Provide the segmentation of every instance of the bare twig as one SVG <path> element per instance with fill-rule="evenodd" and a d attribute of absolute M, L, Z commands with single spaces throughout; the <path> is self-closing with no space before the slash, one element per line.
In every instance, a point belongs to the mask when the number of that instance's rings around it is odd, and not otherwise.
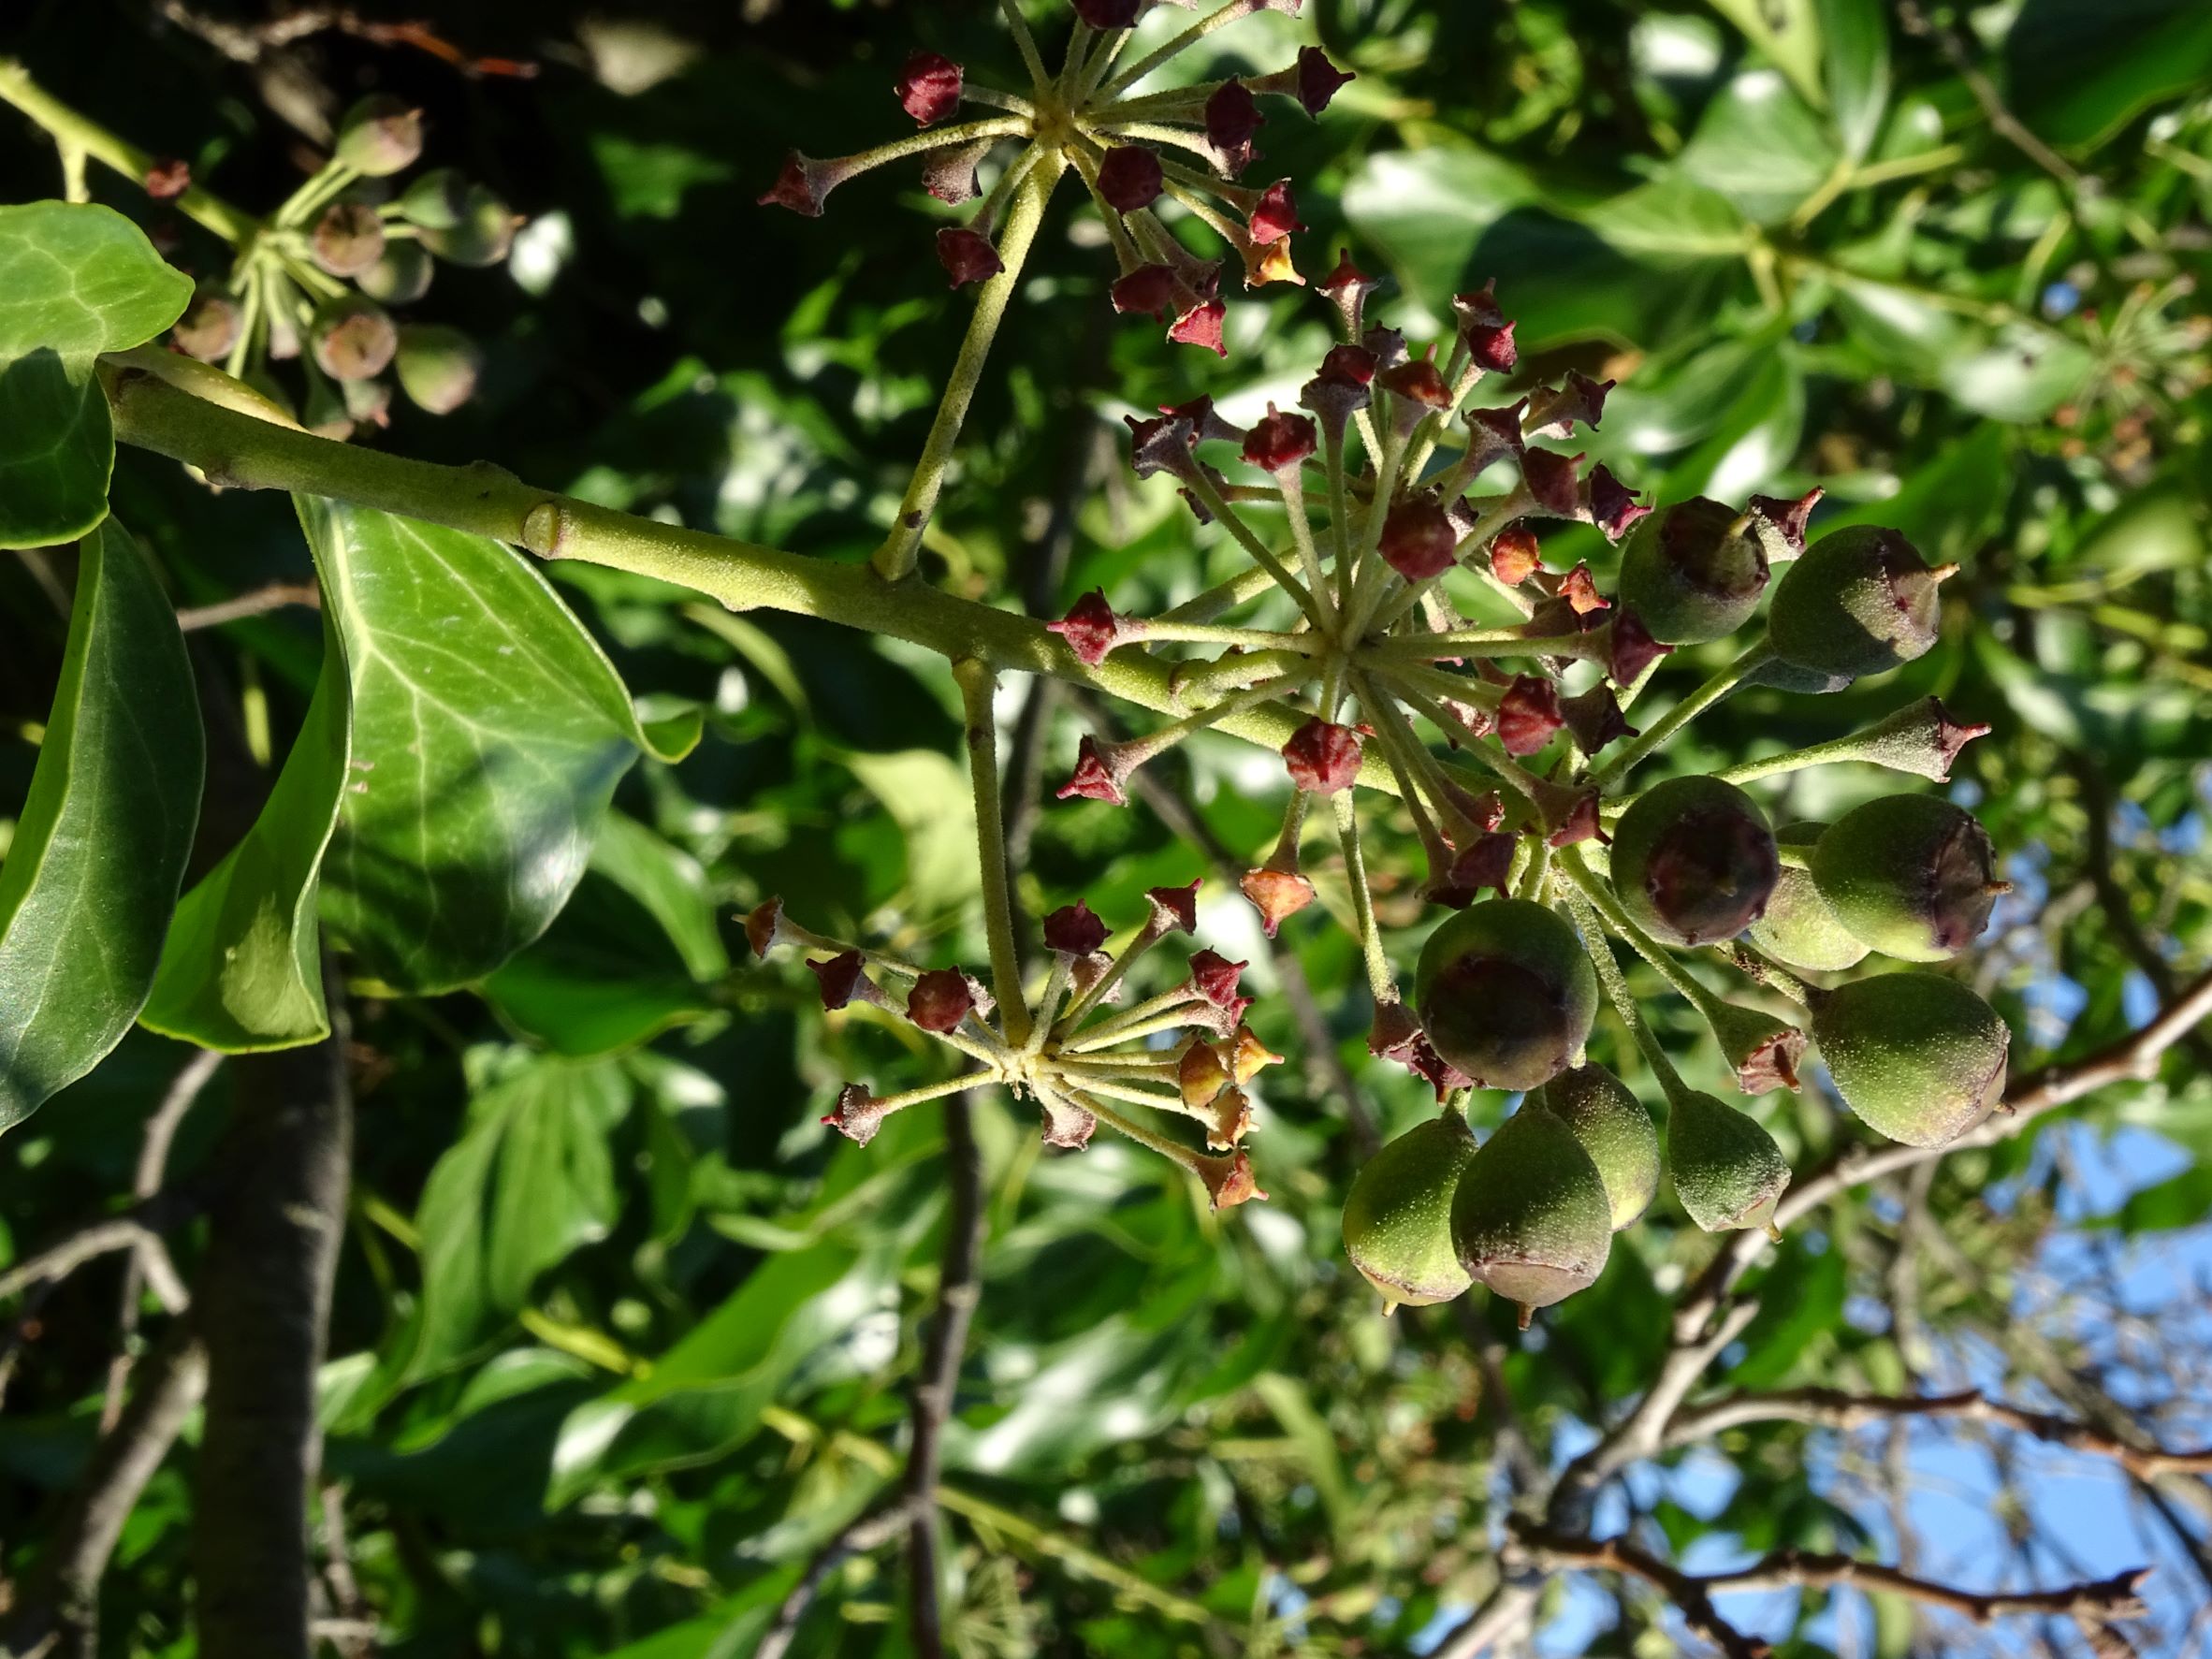
<path fill-rule="evenodd" d="M 28 1288 L 67 1276 L 83 1264 L 118 1250 L 161 1246 L 157 1228 L 177 1220 L 180 1206 L 165 1199 L 155 1199 L 116 1215 L 90 1223 L 0 1273 L 0 1300 L 16 1295 Z M 176 1306 L 186 1299 L 171 1267 L 157 1288 L 168 1302 L 174 1295 Z"/>
<path fill-rule="evenodd" d="M 119 1300 L 118 1351 L 111 1361 L 102 1416 L 103 1430 L 111 1429 L 120 1416 L 133 1362 L 142 1290 L 151 1277 L 165 1305 L 177 1312 L 183 1305 L 182 1291 L 165 1249 L 156 1242 L 153 1246 L 139 1245 L 126 1264 Z M 202 1050 L 192 1053 L 148 1119 L 134 1176 L 134 1196 L 142 1204 L 151 1201 L 163 1186 L 171 1146 L 180 1125 L 226 1057 L 217 1051 Z M 159 1275 L 166 1274 L 170 1286 L 165 1290 Z"/>
<path fill-rule="evenodd" d="M 320 607 L 320 591 L 317 584 L 311 582 L 275 582 L 204 606 L 180 608 L 177 613 L 178 625 L 183 632 L 193 632 L 292 606 Z"/>
<path fill-rule="evenodd" d="M 1709 1597 L 1712 1580 L 1682 1573 L 1623 1539 L 1596 1540 L 1523 1528 L 1520 1539 L 1540 1561 L 1550 1564 L 1593 1568 L 1631 1575 L 1654 1586 L 1675 1605 L 1692 1632 L 1710 1642 L 1730 1659 L 1768 1659 L 1772 1649 L 1765 1640 L 1744 1636 L 1718 1613 Z"/>

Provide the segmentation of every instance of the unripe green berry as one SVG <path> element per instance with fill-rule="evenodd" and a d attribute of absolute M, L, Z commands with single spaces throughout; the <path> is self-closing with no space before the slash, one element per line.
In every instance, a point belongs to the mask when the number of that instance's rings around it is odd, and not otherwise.
<path fill-rule="evenodd" d="M 338 161 L 367 177 L 384 177 L 402 170 L 418 160 L 423 147 L 421 113 L 395 96 L 380 94 L 362 98 L 349 109 L 340 124 L 335 148 Z"/>
<path fill-rule="evenodd" d="M 1361 1168 L 1346 1198 L 1342 1226 L 1346 1253 L 1357 1269 L 1385 1297 L 1387 1312 L 1401 1304 L 1426 1305 L 1449 1300 L 1465 1290 L 1471 1282 L 1454 1249 L 1450 1223 L 1454 1194 L 1477 1145 L 1462 1114 L 1452 1112 L 1416 1127 L 1385 1145 Z"/>
<path fill-rule="evenodd" d="M 1665 780 L 1637 796 L 1619 820 L 1610 856 L 1611 876 L 1620 902 L 1633 919 L 1665 944 L 1694 946 L 1735 938 L 1761 915 L 1781 870 L 1774 840 L 1763 812 L 1744 792 L 1714 777 L 1689 776 Z"/>
<path fill-rule="evenodd" d="M 398 380 L 411 400 L 429 413 L 443 415 L 453 411 L 473 397 L 482 369 L 482 353 L 472 339 L 460 330 L 439 325 L 408 325 L 399 329 L 396 361 Z"/>
<path fill-rule="evenodd" d="M 1789 967 L 1813 971 L 1840 971 L 1855 966 L 1868 954 L 1869 947 L 1847 929 L 1823 898 L 1810 870 L 1783 865 L 1764 914 L 1748 928 L 1748 937 L 1762 953 Z M 1781 848 L 1812 849 L 1826 826 L 1799 822 L 1777 830 L 1777 842 Z"/>
<path fill-rule="evenodd" d="M 387 240 L 378 260 L 357 277 L 357 285 L 371 298 L 388 305 L 409 304 L 421 298 L 430 286 L 435 265 L 430 255 L 416 240 Z"/>
<path fill-rule="evenodd" d="M 458 221 L 448 227 L 422 227 L 419 238 L 434 255 L 450 263 L 469 267 L 487 267 L 498 264 L 507 256 L 518 221 L 502 199 L 481 184 L 469 186 Z"/>
<path fill-rule="evenodd" d="M 1594 971 L 1575 930 L 1550 910 L 1529 901 L 1497 897 L 1448 917 L 1428 939 L 1416 969 L 1416 1001 L 1428 1039 L 1439 1055 L 1483 1087 L 1526 1090 L 1543 1084 L 1579 1058 L 1594 1018 L 1598 995 Z"/>
<path fill-rule="evenodd" d="M 1772 1138 L 1755 1120 L 1707 1093 L 1688 1093 L 1671 1101 L 1666 1149 L 1677 1195 L 1686 1214 L 1702 1230 L 1712 1233 L 1758 1226 L 1773 1232 L 1774 1209 L 1792 1179 L 1789 1166 Z"/>
<path fill-rule="evenodd" d="M 1637 615 L 1654 638 L 1665 644 L 1701 644 L 1733 634 L 1753 614 L 1770 576 L 1768 558 L 1744 514 L 1702 496 L 1662 510 L 1637 524 L 1623 548 L 1619 585 L 1620 601 Z"/>
<path fill-rule="evenodd" d="M 341 393 L 343 384 L 311 376 L 300 412 L 300 424 L 313 435 L 339 442 L 348 440 L 355 429 L 355 422 Z"/>
<path fill-rule="evenodd" d="M 315 361 L 324 372 L 338 380 L 368 379 L 380 373 L 390 363 L 397 346 L 397 330 L 390 316 L 366 297 L 348 294 L 327 299 L 315 313 L 310 326 L 310 342 Z"/>
<path fill-rule="evenodd" d="M 1603 1067 L 1592 1064 L 1567 1070 L 1530 1095 L 1521 1111 L 1534 1108 L 1549 1112 L 1564 1122 L 1595 1165 L 1607 1192 L 1613 1230 L 1624 1229 L 1643 1214 L 1655 1193 L 1660 1172 L 1660 1144 L 1650 1113 L 1624 1084 Z"/>
<path fill-rule="evenodd" d="M 196 291 L 187 309 L 173 327 L 172 337 L 177 346 L 188 356 L 204 362 L 213 362 L 226 356 L 237 343 L 242 319 L 237 300 L 220 290 L 205 287 Z"/>
<path fill-rule="evenodd" d="M 1956 980 L 1921 970 L 1868 977 L 1813 997 L 1813 1039 L 1845 1103 L 1868 1126 L 1890 1140 L 1924 1148 L 1945 1145 L 1982 1122 L 2001 1098 L 2006 1079 L 2010 1030 L 1984 1000 Z"/>
<path fill-rule="evenodd" d="M 347 412 L 357 426 L 371 425 L 381 427 L 386 422 L 392 391 L 390 383 L 380 379 L 361 379 L 338 383 Z"/>
<path fill-rule="evenodd" d="M 1534 1308 L 1553 1304 L 1596 1281 L 1609 1254 L 1613 1212 L 1598 1168 L 1566 1124 L 1551 1113 L 1524 1106 L 1478 1149 L 1460 1181 L 1451 1210 L 1451 1233 L 1460 1262 L 1472 1280 L 1521 1305 L 1521 1323 L 1525 1327 Z"/>
<path fill-rule="evenodd" d="M 458 168 L 447 167 L 429 170 L 413 181 L 398 199 L 399 211 L 403 219 L 424 230 L 449 230 L 460 224 L 467 211 L 472 185 Z"/>
<path fill-rule="evenodd" d="M 341 201 L 330 204 L 318 218 L 310 238 L 310 254 L 315 265 L 331 275 L 348 278 L 359 276 L 375 264 L 386 249 L 384 220 L 374 208 L 360 201 Z"/>
<path fill-rule="evenodd" d="M 1940 620 L 1939 586 L 1957 567 L 1929 568 L 1910 542 L 1896 531 L 1855 525 L 1823 537 L 1788 569 L 1777 589 L 1768 626 L 1770 644 L 1781 662 L 1808 675 L 1850 679 L 1886 671 L 1924 655 L 1937 641 Z"/>
<path fill-rule="evenodd" d="M 1946 960 L 1969 947 L 1985 928 L 1996 897 L 2009 886 L 1994 879 L 1995 852 L 1988 835 L 1970 812 L 1938 796 L 1898 795 L 1869 802 L 1844 815 L 1822 836 L 1812 855 L 1811 873 L 1823 897 L 1842 925 L 1871 949 L 1903 960 L 1922 962 Z"/>

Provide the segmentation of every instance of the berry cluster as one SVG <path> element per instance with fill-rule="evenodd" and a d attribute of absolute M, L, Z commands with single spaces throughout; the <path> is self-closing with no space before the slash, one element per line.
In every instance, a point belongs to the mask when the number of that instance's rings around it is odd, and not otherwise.
<path fill-rule="evenodd" d="M 319 435 L 343 440 L 360 427 L 384 427 L 388 417 L 393 378 L 412 401 L 431 414 L 449 414 L 474 394 L 482 355 L 467 334 L 444 325 L 396 322 L 386 307 L 411 305 L 428 292 L 438 261 L 467 267 L 495 266 L 507 256 L 518 220 L 496 195 L 448 167 L 427 171 L 400 190 L 395 179 L 419 160 L 423 142 L 420 112 L 386 95 L 374 95 L 357 103 L 342 121 L 330 160 L 239 245 L 231 270 L 220 284 L 203 284 L 171 335 L 179 350 L 247 381 L 285 407 L 293 407 L 269 371 L 273 362 L 298 360 L 306 386 L 297 409 L 304 425 Z"/>
<path fill-rule="evenodd" d="M 1041 931 L 1051 960 L 1040 984 L 1003 1008 L 978 979 L 956 968 L 924 969 L 884 953 L 820 936 L 792 922 L 775 898 L 750 912 L 745 924 L 752 949 L 764 960 L 780 945 L 818 953 L 806 958 L 827 1012 L 865 1003 L 902 1017 L 966 1057 L 972 1067 L 944 1081 L 882 1097 L 858 1083 L 845 1084 L 824 1123 L 865 1146 L 893 1112 L 982 1084 L 997 1084 L 1035 1100 L 1042 1113 L 1046 1144 L 1082 1150 L 1100 1122 L 1199 1176 L 1216 1210 L 1262 1198 L 1243 1143 L 1253 1124 L 1253 1104 L 1245 1085 L 1281 1056 L 1269 1053 L 1243 1021 L 1251 1000 L 1237 989 L 1244 965 L 1202 948 L 1188 953 L 1183 977 L 1149 999 L 1126 1002 L 1129 972 L 1170 935 L 1196 933 L 1198 880 L 1184 887 L 1152 889 L 1146 920 L 1112 951 L 1110 927 L 1080 900 L 1046 915 Z M 1207 1152 L 1185 1145 L 1118 1110 L 1128 1104 L 1201 1124 Z"/>

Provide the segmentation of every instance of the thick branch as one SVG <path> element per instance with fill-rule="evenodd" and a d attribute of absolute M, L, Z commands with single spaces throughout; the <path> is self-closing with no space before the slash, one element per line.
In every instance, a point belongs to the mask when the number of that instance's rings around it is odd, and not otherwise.
<path fill-rule="evenodd" d="M 1186 713 L 1170 689 L 1174 664 L 1126 648 L 1090 668 L 1038 620 L 948 595 L 913 579 L 888 583 L 868 567 L 818 559 L 634 517 L 539 489 L 488 463 L 448 468 L 327 440 L 203 400 L 142 370 L 108 365 L 106 372 L 119 440 L 192 465 L 224 488 L 281 489 L 338 500 L 500 540 L 547 559 L 573 559 L 645 575 L 706 594 L 733 610 L 765 608 L 813 617 L 916 644 L 952 659 L 977 656 L 997 668 L 1054 676 L 1161 713 Z M 1278 749 L 1310 716 L 1287 705 L 1270 704 L 1228 716 L 1215 728 L 1270 749 Z M 1395 782 L 1378 756 L 1362 768 L 1361 782 L 1394 794 Z"/>
<path fill-rule="evenodd" d="M 195 1513 L 199 1651 L 268 1659 L 309 1659 L 310 1572 L 306 1507 L 319 1456 L 315 1390 L 347 1192 L 351 1125 L 342 1059 L 345 1021 L 333 986 L 333 1035 L 312 1046 L 235 1061 L 239 1109 L 217 1160 L 226 1183 L 214 1203 L 195 1314 L 209 1351 L 209 1380 Z"/>

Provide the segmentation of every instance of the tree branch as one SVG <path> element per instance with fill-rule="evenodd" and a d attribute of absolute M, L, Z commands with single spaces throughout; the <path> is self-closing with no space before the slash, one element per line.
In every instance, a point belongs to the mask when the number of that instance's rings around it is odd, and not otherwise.
<path fill-rule="evenodd" d="M 1729 1659 L 1768 1659 L 1772 1649 L 1765 1640 L 1745 1636 L 1720 1615 L 1709 1597 L 1712 1581 L 1682 1573 L 1624 1539 L 1595 1540 L 1524 1527 L 1520 1534 L 1521 1542 L 1545 1564 L 1606 1570 L 1633 1576 L 1655 1587 L 1674 1604 L 1692 1631 L 1713 1644 Z"/>
<path fill-rule="evenodd" d="M 320 589 L 314 582 L 276 582 L 202 606 L 181 608 L 176 615 L 181 631 L 193 632 L 292 606 L 320 607 Z"/>

